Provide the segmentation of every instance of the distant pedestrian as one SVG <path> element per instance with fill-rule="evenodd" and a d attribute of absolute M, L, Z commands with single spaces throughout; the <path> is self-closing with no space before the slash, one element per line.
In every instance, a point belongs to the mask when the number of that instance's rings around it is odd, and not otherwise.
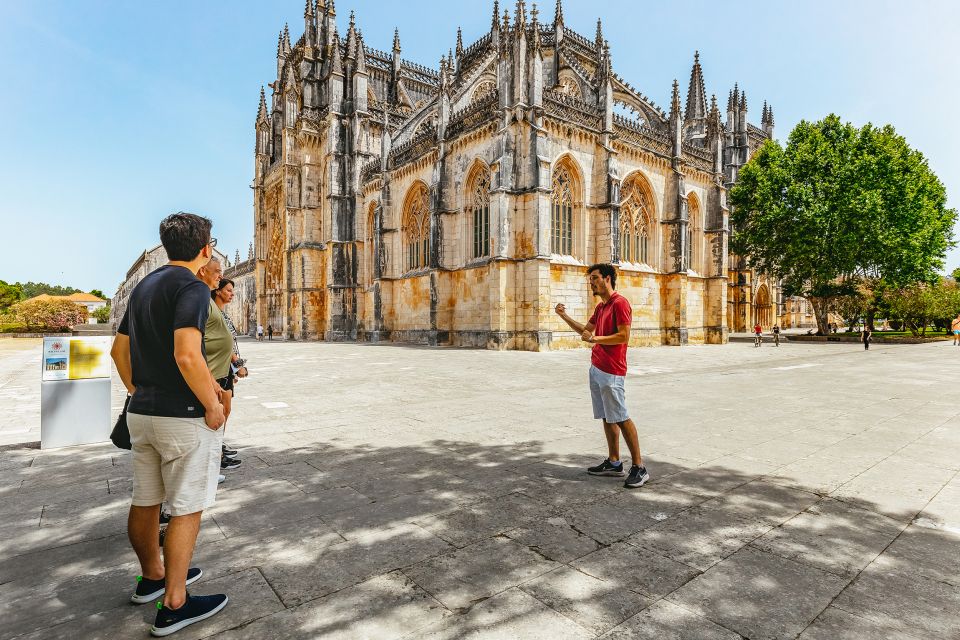
<path fill-rule="evenodd" d="M 127 530 L 142 571 L 130 600 L 141 605 L 163 597 L 150 633 L 166 635 L 218 613 L 229 601 L 225 594 L 202 596 L 187 594 L 186 586 L 202 577 L 202 569 L 190 567 L 203 510 L 215 504 L 224 411 L 203 355 L 203 339 L 210 308 L 210 290 L 195 276 L 211 257 L 216 240 L 210 236 L 211 221 L 193 214 L 179 213 L 166 217 L 160 224 L 160 239 L 170 261 L 144 278 L 133 290 L 110 352 L 123 384 L 132 395 L 128 409 L 128 423 L 132 447 L 133 491 Z M 171 514 L 162 559 L 158 542 L 160 507 L 165 500 Z"/>
<path fill-rule="evenodd" d="M 951 329 L 953 337 L 953 345 L 960 345 L 960 313 L 958 313 L 957 317 L 953 319 L 951 325 Z"/>
<path fill-rule="evenodd" d="M 755 347 L 760 347 L 762 342 L 762 328 L 758 321 L 754 327 L 755 343 Z"/>
<path fill-rule="evenodd" d="M 869 327 L 865 324 L 862 331 L 861 339 L 864 345 L 864 350 L 869 350 L 870 343 L 872 339 L 872 333 Z"/>
<path fill-rule="evenodd" d="M 774 335 L 775 344 L 778 348 L 780 341 L 780 329 L 779 325 L 775 325 L 772 329 L 773 337 Z"/>
<path fill-rule="evenodd" d="M 274 333 L 274 328 L 273 330 L 272 324 L 268 324 L 267 330 L 268 340 L 272 341 Z"/>
<path fill-rule="evenodd" d="M 256 328 L 256 339 L 259 341 L 263 341 L 264 335 L 264 328 L 262 324 L 258 324 Z"/>
<path fill-rule="evenodd" d="M 624 476 L 624 468 L 619 455 L 619 440 L 622 432 L 631 454 L 632 466 L 624 484 L 628 488 L 637 488 L 649 481 L 650 476 L 642 462 L 637 431 L 634 423 L 630 418 L 625 402 L 624 382 L 627 371 L 626 356 L 632 322 L 632 309 L 630 303 L 615 290 L 617 276 L 615 268 L 609 264 L 597 264 L 588 268 L 587 275 L 592 294 L 602 298 L 587 324 L 580 324 L 567 315 L 563 304 L 557 304 L 555 310 L 568 326 L 579 334 L 583 341 L 593 344 L 589 377 L 594 417 L 602 421 L 608 448 L 608 457 L 598 465 L 587 469 L 591 475 Z"/>

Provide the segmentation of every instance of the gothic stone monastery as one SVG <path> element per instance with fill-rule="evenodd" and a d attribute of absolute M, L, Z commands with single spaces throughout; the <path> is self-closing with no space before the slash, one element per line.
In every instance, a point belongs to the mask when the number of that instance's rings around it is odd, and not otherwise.
<path fill-rule="evenodd" d="M 729 329 L 773 313 L 776 284 L 730 265 L 726 193 L 751 154 L 773 134 L 773 111 L 764 104 L 760 128 L 748 123 L 746 94 L 736 87 L 729 93 L 725 118 L 706 92 L 699 57 L 695 55 L 684 107 L 675 81 L 668 114 L 615 73 L 599 20 L 592 40 L 566 27 L 560 1 L 549 24 L 520 0 L 511 14 L 495 5 L 489 31 L 466 48 L 458 29 L 455 49 L 440 57 L 438 70 L 402 60 L 399 34 L 395 34 L 391 53 L 367 47 L 351 13 L 344 37 L 338 31 L 333 0 L 306 2 L 303 36 L 293 45 L 287 27 L 280 34 L 270 107 L 262 90 L 256 123 L 255 196 L 255 242 L 246 277 L 243 326 L 269 325 L 288 339 L 361 340 L 535 350 L 578 346 L 579 340 L 552 311 L 562 301 L 573 316 L 587 318 L 596 302 L 588 292 L 583 267 L 602 260 L 619 265 L 618 289 L 634 304 L 633 345 L 725 343 Z M 749 317 L 738 309 L 746 285 L 751 297 Z"/>

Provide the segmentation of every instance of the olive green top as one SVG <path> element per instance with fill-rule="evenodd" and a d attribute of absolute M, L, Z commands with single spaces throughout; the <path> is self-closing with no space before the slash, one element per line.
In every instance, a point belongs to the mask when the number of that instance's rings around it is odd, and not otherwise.
<path fill-rule="evenodd" d="M 219 379 L 227 376 L 230 372 L 230 364 L 233 351 L 233 337 L 220 310 L 211 298 L 209 316 L 205 326 L 204 339 L 205 354 L 208 367 L 215 378 Z"/>

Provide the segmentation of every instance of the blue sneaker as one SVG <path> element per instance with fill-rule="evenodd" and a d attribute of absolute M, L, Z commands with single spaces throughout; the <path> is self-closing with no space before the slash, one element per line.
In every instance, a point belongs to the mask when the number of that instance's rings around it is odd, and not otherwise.
<path fill-rule="evenodd" d="M 145 604 L 157 599 L 165 593 L 165 579 L 151 580 L 145 579 L 141 576 L 137 576 L 137 586 L 135 592 L 131 598 L 131 602 L 138 604 Z M 189 585 L 197 581 L 203 574 L 201 568 L 189 568 L 187 576 L 186 585 Z"/>
<path fill-rule="evenodd" d="M 225 607 L 228 602 L 228 597 L 223 594 L 200 596 L 191 596 L 188 592 L 186 602 L 179 609 L 171 609 L 164 607 L 161 603 L 157 603 L 158 610 L 154 624 L 150 630 L 151 636 L 160 637 L 172 634 L 190 625 L 213 616 Z"/>

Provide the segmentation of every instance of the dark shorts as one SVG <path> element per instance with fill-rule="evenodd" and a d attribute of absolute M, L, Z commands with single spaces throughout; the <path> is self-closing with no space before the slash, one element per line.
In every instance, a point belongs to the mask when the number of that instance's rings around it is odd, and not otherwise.
<path fill-rule="evenodd" d="M 234 391 L 234 377 L 232 373 L 224 377 L 217 380 L 218 383 L 224 391 Z"/>

